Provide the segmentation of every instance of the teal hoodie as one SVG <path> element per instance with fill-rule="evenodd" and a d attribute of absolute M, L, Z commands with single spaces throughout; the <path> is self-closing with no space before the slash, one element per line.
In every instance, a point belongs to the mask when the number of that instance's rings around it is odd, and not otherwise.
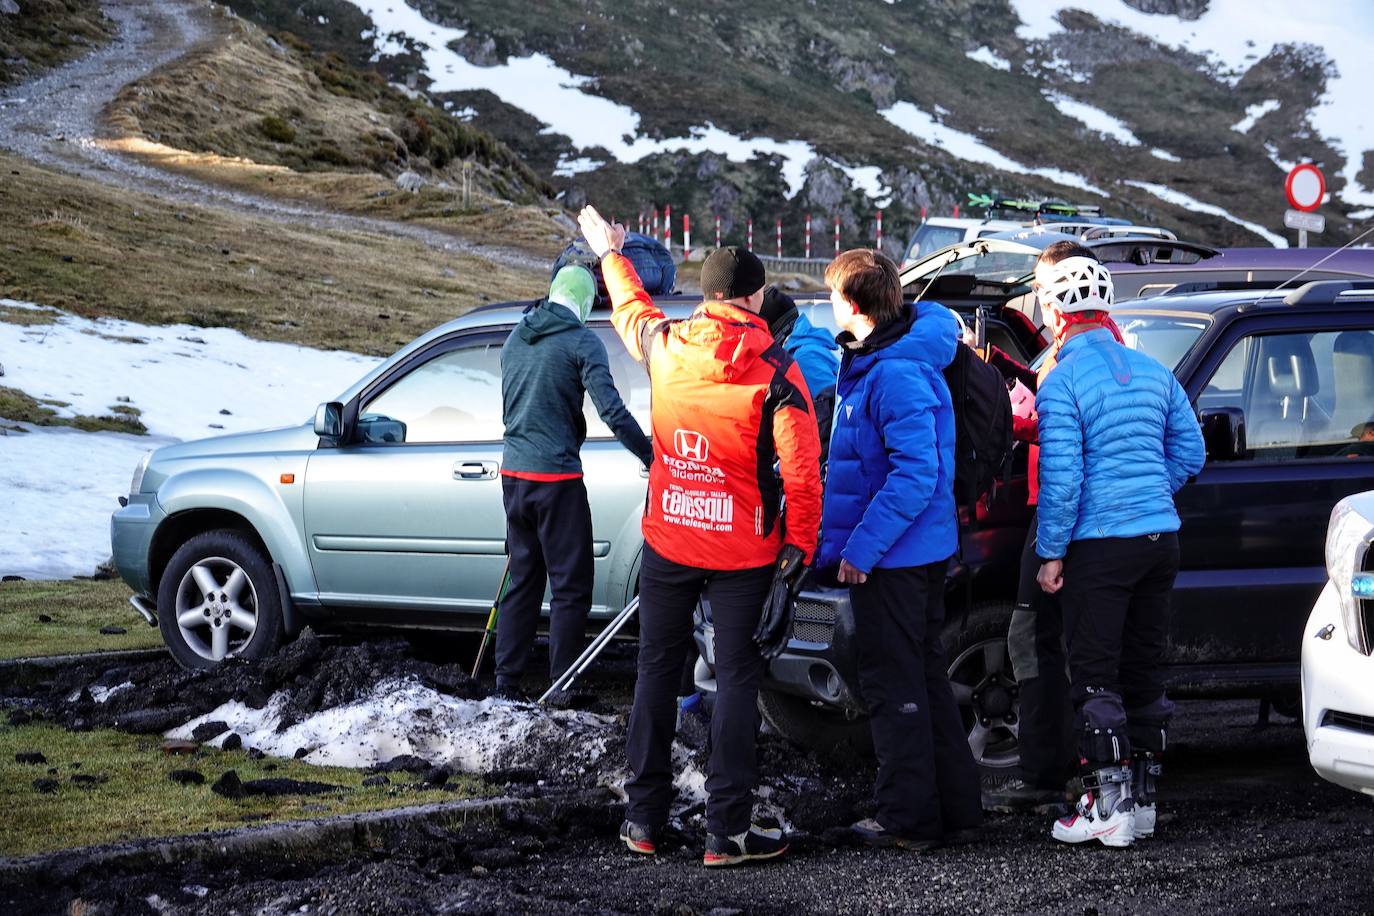
<path fill-rule="evenodd" d="M 534 473 L 582 473 L 580 450 L 587 433 L 583 409 L 583 392 L 590 395 L 599 415 L 622 445 L 647 466 L 652 464 L 652 446 L 623 402 L 612 379 L 606 348 L 594 331 L 583 325 L 569 308 L 543 300 L 530 309 L 509 336 L 501 352 L 504 433 L 503 471 Z"/>

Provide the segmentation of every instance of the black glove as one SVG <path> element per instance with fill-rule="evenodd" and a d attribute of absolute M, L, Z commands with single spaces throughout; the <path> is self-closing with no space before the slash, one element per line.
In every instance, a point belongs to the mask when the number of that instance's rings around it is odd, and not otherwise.
<path fill-rule="evenodd" d="M 805 564 L 803 550 L 789 543 L 783 547 L 777 558 L 773 580 L 763 607 L 761 618 L 753 638 L 764 658 L 770 660 L 780 655 L 789 641 L 796 595 L 800 591 L 807 568 Z"/>

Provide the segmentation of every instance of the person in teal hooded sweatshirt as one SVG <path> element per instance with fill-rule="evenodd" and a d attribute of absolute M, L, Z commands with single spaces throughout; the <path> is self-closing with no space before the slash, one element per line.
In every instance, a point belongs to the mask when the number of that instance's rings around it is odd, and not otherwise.
<path fill-rule="evenodd" d="M 504 443 L 501 475 L 510 562 L 510 587 L 500 603 L 495 648 L 497 693 L 513 697 L 520 696 L 520 683 L 536 633 L 546 580 L 550 586 L 550 677 L 562 674 L 581 652 L 593 591 L 592 522 L 579 451 L 587 435 L 583 406 L 584 393 L 590 395 L 599 415 L 622 445 L 648 467 L 653 463 L 652 445 L 623 402 L 612 379 L 607 352 L 597 333 L 585 326 L 597 291 L 594 276 L 586 267 L 573 264 L 557 270 L 547 297 L 530 308 L 510 335 L 501 350 Z"/>

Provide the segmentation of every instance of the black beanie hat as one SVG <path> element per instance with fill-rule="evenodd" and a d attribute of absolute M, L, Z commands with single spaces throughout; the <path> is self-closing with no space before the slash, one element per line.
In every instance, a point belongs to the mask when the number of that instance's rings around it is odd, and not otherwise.
<path fill-rule="evenodd" d="M 746 297 L 760 290 L 765 282 L 765 269 L 760 259 L 749 250 L 734 245 L 714 250 L 704 261 L 701 272 L 701 285 L 705 298 L 726 300 Z"/>

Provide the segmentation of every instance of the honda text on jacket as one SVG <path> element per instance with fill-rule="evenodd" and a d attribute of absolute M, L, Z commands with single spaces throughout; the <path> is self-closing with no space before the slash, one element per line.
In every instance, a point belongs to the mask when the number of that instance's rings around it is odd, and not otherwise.
<path fill-rule="evenodd" d="M 952 312 L 937 303 L 925 302 L 907 310 L 904 318 L 880 326 L 860 345 L 840 335 L 845 344 L 836 392 L 836 410 L 830 448 L 819 566 L 835 566 L 842 558 L 861 571 L 918 566 L 946 559 L 956 551 L 958 534 L 953 485 L 955 473 L 955 421 L 951 397 L 942 373 L 955 356 L 960 327 Z"/>
<path fill-rule="evenodd" d="M 651 380 L 651 415 L 654 452 L 643 530 L 646 541 L 663 557 L 681 565 L 720 570 L 748 569 L 773 564 L 784 542 L 798 546 L 809 559 L 815 551 L 821 496 L 817 427 L 805 381 L 794 360 L 774 342 L 762 317 L 722 302 L 704 302 L 688 320 L 669 321 L 651 301 L 626 257 L 611 252 L 601 262 L 613 308 L 612 321 L 632 356 L 646 364 Z M 786 530 L 781 515 L 783 494 L 786 498 Z M 781 491 L 774 464 L 781 465 Z"/>
<path fill-rule="evenodd" d="M 1130 537 L 1176 531 L 1181 526 L 1172 495 L 1203 467 L 1206 452 L 1198 423 L 1187 396 L 1171 371 L 1150 357 L 1118 343 L 1106 328 L 1071 336 L 1061 347 L 1056 368 L 1043 381 L 1036 398 L 1040 441 L 1038 541 L 1037 552 L 1044 559 L 1062 559 L 1071 540 Z"/>

